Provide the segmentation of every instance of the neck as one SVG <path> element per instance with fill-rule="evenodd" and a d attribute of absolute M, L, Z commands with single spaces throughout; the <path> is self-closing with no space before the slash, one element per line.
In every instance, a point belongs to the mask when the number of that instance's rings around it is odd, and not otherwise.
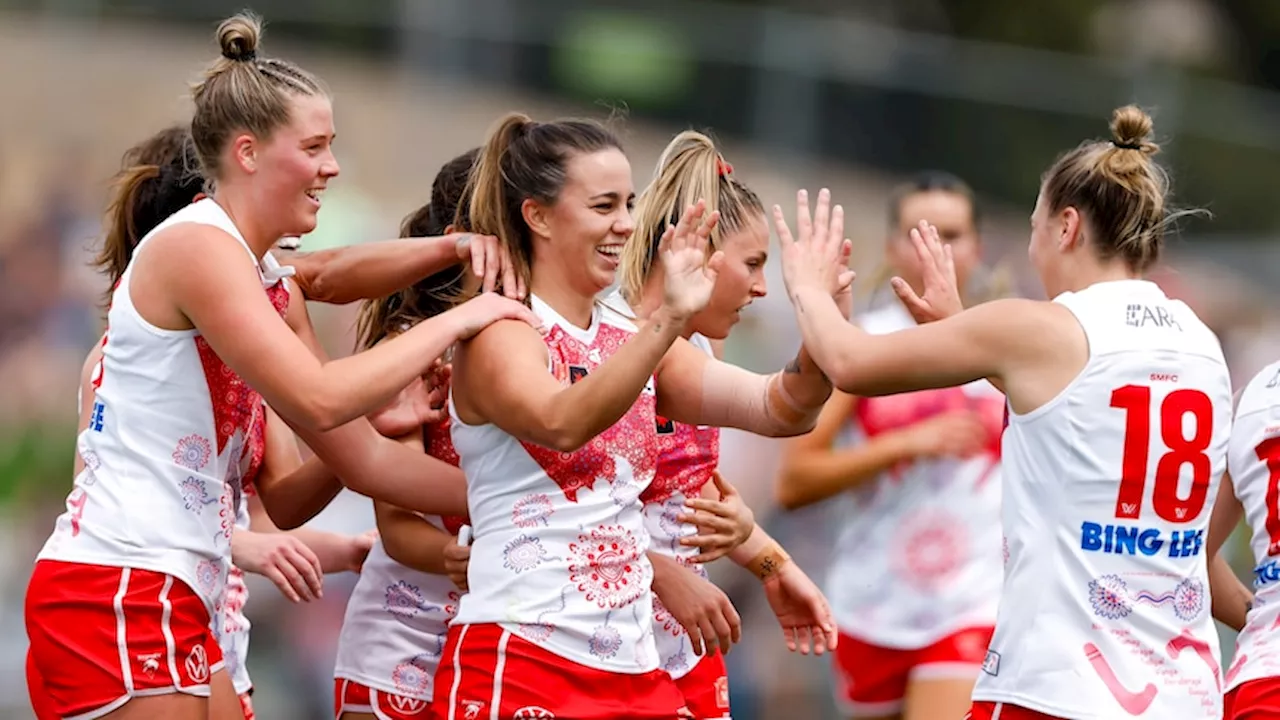
<path fill-rule="evenodd" d="M 530 285 L 530 293 L 536 296 L 569 322 L 583 329 L 590 328 L 595 302 L 595 294 L 584 294 L 564 278 L 557 277 L 557 273 L 540 272 L 535 267 Z"/>
<path fill-rule="evenodd" d="M 1142 275 L 1134 271 L 1124 262 L 1120 260 L 1114 260 L 1106 262 L 1092 263 L 1088 268 L 1082 268 L 1076 277 L 1066 283 L 1065 291 L 1076 292 L 1098 283 L 1142 279 Z"/>
<path fill-rule="evenodd" d="M 645 279 L 640 291 L 639 297 L 633 299 L 632 308 L 640 320 L 648 319 L 662 306 L 664 291 L 665 271 L 659 263 L 655 262 Z M 694 332 L 692 323 L 687 323 L 682 334 L 687 340 Z"/>
<path fill-rule="evenodd" d="M 260 259 L 279 241 L 280 234 L 254 218 L 259 214 L 250 210 L 251 204 L 248 199 L 230 189 L 217 188 L 213 195 L 213 199 L 228 215 L 255 256 Z"/>

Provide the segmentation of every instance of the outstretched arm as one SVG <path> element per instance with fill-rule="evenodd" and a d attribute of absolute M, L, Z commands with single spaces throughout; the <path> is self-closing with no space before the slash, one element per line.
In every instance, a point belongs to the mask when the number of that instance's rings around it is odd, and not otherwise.
<path fill-rule="evenodd" d="M 363 299 L 383 297 L 407 287 L 437 272 L 464 262 L 469 263 L 472 272 L 484 279 L 483 292 L 489 292 L 501 278 L 505 295 L 514 299 L 523 298 L 523 288 L 516 283 L 512 265 L 496 238 L 466 233 L 458 233 L 437 237 L 416 237 L 374 242 L 312 252 L 281 253 L 281 263 L 295 267 L 295 277 L 308 300 L 334 304 L 344 304 Z"/>

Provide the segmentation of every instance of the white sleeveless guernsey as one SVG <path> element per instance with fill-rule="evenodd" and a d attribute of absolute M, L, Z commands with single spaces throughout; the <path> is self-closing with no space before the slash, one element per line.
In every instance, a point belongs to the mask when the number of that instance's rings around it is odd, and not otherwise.
<path fill-rule="evenodd" d="M 841 496 L 841 522 L 826 581 L 826 590 L 839 630 L 868 644 L 895 649 L 923 649 L 963 629 L 994 626 L 1002 583 L 1000 442 L 1005 397 L 984 379 L 959 387 L 858 399 L 844 444 L 858 444 L 883 433 L 898 432 L 947 412 L 967 410 L 977 413 L 986 428 L 989 440 L 979 453 L 967 458 L 922 459 L 896 466 Z M 857 322 L 867 333 L 878 334 L 899 331 L 916 325 L 905 309 L 896 302 L 862 315 Z"/>
<path fill-rule="evenodd" d="M 1251 380 L 1239 399 L 1228 454 L 1228 464 L 1236 495 L 1244 507 L 1247 522 L 1252 531 L 1251 545 L 1255 559 L 1254 578 L 1255 595 L 1253 609 L 1249 612 L 1246 625 L 1237 640 L 1237 650 L 1227 677 L 1227 691 L 1251 680 L 1280 677 L 1280 361 L 1266 367 Z"/>
<path fill-rule="evenodd" d="M 1088 337 L 1089 359 L 1079 375 L 1054 399 L 1026 415 L 1011 413 L 1003 444 L 1004 473 L 1003 524 L 1009 550 L 997 629 L 973 695 L 975 700 L 1007 703 L 1056 716 L 1075 719 L 1148 717 L 1163 720 L 1216 720 L 1222 716 L 1222 683 L 1217 632 L 1210 616 L 1204 540 L 1216 488 L 1224 468 L 1231 423 L 1231 384 L 1218 339 L 1185 304 L 1169 299 L 1156 285 L 1141 280 L 1102 283 L 1054 299 L 1073 313 Z"/>
<path fill-rule="evenodd" d="M 135 311 L 130 294 L 132 263 L 127 267 L 112 297 L 102 359 L 93 376 L 96 394 L 88 428 L 78 437 L 78 449 L 85 463 L 51 536 L 37 558 L 78 563 L 137 568 L 168 574 L 188 584 L 204 601 L 214 624 L 221 624 L 223 592 L 230 567 L 230 542 L 241 485 L 245 441 L 255 415 L 261 412 L 261 398 L 221 361 L 196 330 L 166 330 L 151 325 Z M 135 249 L 135 260 L 152 237 L 171 226 L 186 223 L 212 225 L 231 235 L 254 257 L 231 220 L 211 198 L 184 207 L 145 236 Z"/>
<path fill-rule="evenodd" d="M 460 592 L 446 576 L 424 573 L 399 564 L 387 554 L 382 541 L 378 540 L 370 551 L 348 603 L 338 643 L 334 676 L 395 696 L 386 700 L 407 715 L 431 704 L 435 674 L 440 662 L 450 622 L 457 611 Z M 450 439 L 448 419 L 424 430 L 427 454 L 456 466 L 458 461 Z M 455 536 L 466 519 L 459 517 L 422 516 L 432 524 Z"/>
<path fill-rule="evenodd" d="M 574 453 L 562 453 L 517 440 L 494 425 L 470 426 L 459 421 L 451 399 L 452 438 L 468 482 L 468 504 L 475 534 L 468 574 L 469 593 L 463 596 L 456 622 L 466 624 L 495 623 L 574 663 L 611 672 L 641 674 L 658 668 L 652 623 L 652 568 L 645 554 L 650 544 L 638 498 L 653 478 L 656 464 L 655 399 L 652 378 L 630 410 L 615 424 Z M 576 328 L 534 295 L 530 305 L 549 330 L 543 337 L 548 351 L 548 371 L 564 386 L 581 379 L 605 362 L 636 332 L 635 324 L 615 310 L 597 302 L 589 329 Z"/>

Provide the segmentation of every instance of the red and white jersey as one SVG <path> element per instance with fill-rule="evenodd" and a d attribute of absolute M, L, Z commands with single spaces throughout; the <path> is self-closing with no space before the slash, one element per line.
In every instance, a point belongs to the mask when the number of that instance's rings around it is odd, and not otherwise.
<path fill-rule="evenodd" d="M 1254 578 L 1255 598 L 1245 626 L 1237 640 L 1237 648 L 1227 679 L 1227 690 L 1251 680 L 1280 677 L 1280 556 L 1280 361 L 1266 367 L 1253 378 L 1239 398 L 1228 451 L 1228 467 L 1237 497 L 1243 505 L 1247 522 L 1252 531 L 1251 545 L 1255 559 Z"/>
<path fill-rule="evenodd" d="M 645 525 L 650 535 L 653 551 L 672 557 L 704 578 L 708 575 L 703 565 L 689 562 L 699 552 L 699 548 L 681 545 L 679 539 L 697 533 L 696 526 L 678 521 L 677 517 L 688 510 L 684 503 L 687 499 L 699 497 L 704 486 L 711 480 L 719 461 L 719 427 L 692 426 L 657 417 L 658 462 L 654 480 L 641 495 Z M 687 633 L 654 594 L 654 634 L 661 668 L 677 680 L 693 670 L 703 657 L 693 653 Z M 709 342 L 703 336 L 695 334 L 690 339 L 691 343 L 710 356 L 713 352 Z"/>
<path fill-rule="evenodd" d="M 958 387 L 857 399 L 846 443 L 856 445 L 884 433 L 900 432 L 944 413 L 967 410 L 978 413 L 987 429 L 989 439 L 982 451 L 968 458 L 922 459 L 896 466 L 842 496 L 841 523 L 826 581 L 826 592 L 841 631 L 870 645 L 913 650 L 931 645 L 965 628 L 994 625 L 1002 582 L 1000 515 L 1001 497 L 1000 441 L 1005 397 L 985 380 Z M 898 302 L 861 315 L 858 324 L 869 333 L 882 334 L 913 327 L 915 322 Z"/>
<path fill-rule="evenodd" d="M 1217 338 L 1184 303 L 1170 299 L 1154 283 L 1130 280 L 1101 283 L 1054 299 L 1074 314 L 1088 339 L 1089 359 L 1079 375 L 1053 399 L 1028 414 L 1011 413 L 1003 444 L 1004 473 L 1003 524 L 1008 547 L 1004 591 L 995 633 L 973 694 L 974 700 L 1011 703 L 1054 716 L 1088 719 L 1138 716 L 1184 720 L 1222 718 L 1222 679 L 1217 632 L 1210 614 L 1204 540 L 1217 485 L 1226 465 L 1232 403 L 1229 373 Z"/>
<path fill-rule="evenodd" d="M 338 643 L 335 677 L 348 680 L 389 694 L 388 703 L 421 703 L 420 707 L 400 707 L 396 709 L 407 715 L 431 704 L 434 678 L 441 659 L 449 624 L 457 612 L 460 592 L 446 576 L 424 573 L 399 564 L 387 554 L 382 542 L 378 539 L 370 551 L 349 601 Z M 423 429 L 428 455 L 457 466 L 458 460 L 451 443 L 448 419 L 441 423 Z M 466 520 L 461 517 L 422 516 L 429 522 L 455 536 Z"/>
<path fill-rule="evenodd" d="M 113 294 L 102 358 L 92 377 L 96 393 L 88 428 L 80 434 L 77 446 L 85 465 L 39 559 L 142 569 L 172 575 L 190 586 L 205 602 L 212 618 L 221 616 L 221 601 L 230 566 L 230 543 L 247 455 L 242 451 L 255 417 L 261 415 L 261 397 L 221 361 L 197 330 L 166 330 L 150 324 L 136 312 L 130 297 L 131 264 Z M 140 240 L 134 259 L 156 233 L 186 222 L 216 226 L 237 239 L 253 255 L 229 217 L 211 198 L 184 207 Z M 272 293 L 272 300 L 282 315 L 287 307 L 287 292 Z"/>
<path fill-rule="evenodd" d="M 495 623 L 577 664 L 617 673 L 641 674 L 658 668 L 652 623 L 652 568 L 645 554 L 650 545 L 638 498 L 653 479 L 657 460 L 654 386 L 651 379 L 629 411 L 614 425 L 571 454 L 519 441 L 493 425 L 470 426 L 459 421 L 451 402 L 452 438 L 468 483 L 468 504 L 474 530 L 467 593 L 462 599 L 457 622 L 467 624 Z M 543 337 L 548 352 L 548 372 L 566 387 L 589 374 L 611 357 L 636 331 L 636 326 L 621 313 L 598 302 L 587 330 L 572 325 L 536 296 L 531 298 L 532 309 L 549 329 Z"/>

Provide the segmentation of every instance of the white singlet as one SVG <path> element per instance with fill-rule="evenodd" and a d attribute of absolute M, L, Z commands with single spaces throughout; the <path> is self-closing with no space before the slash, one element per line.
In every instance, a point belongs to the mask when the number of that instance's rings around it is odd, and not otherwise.
<path fill-rule="evenodd" d="M 148 323 L 135 311 L 130 294 L 132 263 L 126 268 L 112 298 L 102 359 L 93 374 L 96 396 L 88 428 L 80 434 L 77 446 L 85 465 L 50 538 L 37 558 L 114 567 L 130 567 L 168 574 L 189 585 L 204 601 L 214 624 L 220 623 L 222 595 L 230 566 L 230 545 L 245 458 L 243 448 L 254 417 L 261 409 L 261 397 L 221 361 L 197 330 L 165 330 Z M 258 262 L 227 214 L 210 198 L 181 209 L 145 236 L 136 247 L 134 260 L 152 237 L 175 224 L 192 223 L 215 226 L 237 239 L 258 267 Z"/>
<path fill-rule="evenodd" d="M 1244 629 L 1238 637 L 1236 653 L 1227 677 L 1227 691 L 1251 680 L 1280 677 L 1280 636 L 1276 633 L 1280 625 L 1280 361 L 1266 367 L 1253 378 L 1240 396 L 1229 446 L 1228 465 L 1236 496 L 1243 505 L 1247 522 L 1252 531 L 1251 546 L 1255 559 L 1254 578 L 1255 598 Z"/>
<path fill-rule="evenodd" d="M 1183 302 L 1171 300 L 1154 283 L 1133 280 L 1101 283 L 1054 299 L 1074 314 L 1089 341 L 1089 359 L 1080 374 L 1052 400 L 1028 414 L 1011 413 L 1003 444 L 1004 473 L 1003 523 L 1008 549 L 1004 589 L 996 630 L 973 696 L 974 700 L 1006 703 L 1055 716 L 1082 720 L 1145 717 L 1167 720 L 1217 720 L 1223 715 L 1218 636 L 1210 614 L 1204 540 L 1216 488 L 1225 466 L 1231 419 L 1231 383 L 1218 339 Z"/>
<path fill-rule="evenodd" d="M 658 668 L 652 623 L 652 568 L 645 554 L 650 544 L 638 498 L 654 477 L 656 461 L 654 388 L 652 378 L 630 410 L 614 425 L 573 453 L 563 453 L 517 440 L 494 425 L 471 426 L 459 421 L 451 399 L 453 442 L 468 482 L 468 504 L 475 533 L 468 576 L 470 592 L 462 597 L 457 624 L 495 623 L 574 663 L 611 672 L 641 674 Z M 621 314 L 597 302 L 589 329 L 576 328 L 534 295 L 531 307 L 547 326 L 548 371 L 563 385 L 574 383 L 608 360 L 636 331 L 635 325 Z"/>

